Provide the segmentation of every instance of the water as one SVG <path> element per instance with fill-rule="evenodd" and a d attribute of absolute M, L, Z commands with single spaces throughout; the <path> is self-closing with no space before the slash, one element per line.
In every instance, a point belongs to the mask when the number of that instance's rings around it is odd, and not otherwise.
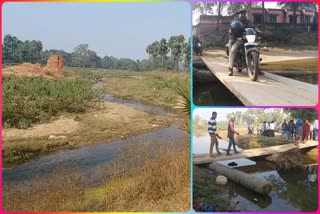
<path fill-rule="evenodd" d="M 169 127 L 160 129 L 156 131 L 131 137 L 123 140 L 116 140 L 106 144 L 99 144 L 88 146 L 73 150 L 62 150 L 30 161 L 12 168 L 3 170 L 3 182 L 24 181 L 30 179 L 36 175 L 46 176 L 51 174 L 55 167 L 62 165 L 66 167 L 74 165 L 78 166 L 81 172 L 85 173 L 100 165 L 106 164 L 115 158 L 122 147 L 129 144 L 137 144 L 137 146 L 141 143 L 157 143 L 168 142 L 166 143 L 175 142 L 184 139 L 187 133 L 179 129 L 177 125 L 174 124 Z"/>
<path fill-rule="evenodd" d="M 228 163 L 235 162 L 239 165 L 234 168 L 255 176 L 272 184 L 272 192 L 267 196 L 260 195 L 230 181 L 222 192 L 222 196 L 226 195 L 228 199 L 235 207 L 236 211 L 262 211 L 266 212 L 283 211 L 313 211 L 317 210 L 318 200 L 318 190 L 317 163 L 314 165 L 307 166 L 302 169 L 289 170 L 287 172 L 275 170 L 274 164 L 271 162 L 259 160 L 249 160 L 245 158 L 223 161 L 218 162 L 224 165 L 228 165 Z M 193 135 L 193 155 L 209 154 L 210 136 L 206 134 L 198 134 Z M 220 150 L 225 150 L 229 142 L 220 140 L 219 143 Z M 308 154 L 304 154 L 304 158 L 308 159 Z M 203 166 L 207 168 L 208 164 Z M 211 185 L 215 185 L 213 181 Z"/>
<path fill-rule="evenodd" d="M 175 111 L 171 108 L 167 107 L 161 107 L 145 103 L 140 102 L 140 101 L 125 99 L 119 98 L 107 93 L 102 93 L 101 101 L 116 103 L 122 104 L 139 109 L 150 113 L 162 115 L 169 112 L 173 112 Z M 108 82 L 104 81 L 100 81 L 93 87 L 95 91 L 96 90 L 101 91 L 100 87 L 104 87 L 102 86 Z"/>
<path fill-rule="evenodd" d="M 195 105 L 202 106 L 244 106 L 244 104 L 222 83 L 205 67 L 198 62 L 197 67 L 200 69 L 194 68 L 193 80 L 194 78 L 193 87 L 193 101 Z M 301 75 L 287 73 L 277 74 L 281 76 L 312 84 L 318 84 L 318 74 L 309 74 Z"/>
<path fill-rule="evenodd" d="M 290 76 L 283 74 L 285 75 L 280 75 L 282 76 L 293 79 L 304 82 L 316 85 L 318 84 L 318 74 L 314 74 L 298 75 L 290 75 Z"/>
<path fill-rule="evenodd" d="M 163 142 L 170 143 L 186 139 L 188 133 L 180 129 L 180 127 L 174 122 L 170 127 L 161 129 L 147 133 L 130 137 L 126 139 L 116 140 L 106 143 L 102 143 L 94 145 L 88 146 L 73 150 L 63 150 L 52 153 L 13 167 L 9 169 L 4 169 L 2 172 L 3 183 L 27 181 L 35 176 L 49 176 L 57 166 L 72 167 L 76 165 L 83 174 L 93 174 L 97 168 L 110 162 L 116 158 L 120 149 L 130 144 L 135 144 L 138 146 L 142 143 L 150 143 L 154 144 Z M 163 115 L 167 112 L 167 109 L 158 107 L 157 106 L 147 105 L 137 101 L 120 99 L 108 94 L 102 94 L 103 100 L 107 102 L 115 102 L 138 108 L 151 113 Z"/>
<path fill-rule="evenodd" d="M 209 134 L 205 133 L 198 135 L 194 134 L 192 140 L 193 150 L 193 154 L 198 155 L 204 154 L 208 154 L 209 152 L 210 142 L 211 142 Z M 219 148 L 226 151 L 228 147 L 229 143 L 228 141 L 219 139 Z M 240 149 L 236 144 L 236 148 L 238 151 L 242 151 L 242 149 Z M 214 155 L 216 152 L 215 147 L 213 150 Z M 233 151 L 233 147 L 231 147 L 231 151 Z"/>
<path fill-rule="evenodd" d="M 193 75 L 193 101 L 195 105 L 202 106 L 215 106 L 213 105 L 222 106 L 226 105 L 231 106 L 243 106 L 243 103 L 226 87 L 218 80 L 204 64 L 201 60 L 194 62 Z"/>
<path fill-rule="evenodd" d="M 227 185 L 227 190 L 229 198 L 235 205 L 237 210 L 244 211 L 316 211 L 318 205 L 317 164 L 312 166 L 308 166 L 303 169 L 290 170 L 289 172 L 277 171 L 272 168 L 263 172 L 251 173 L 256 177 L 269 182 L 272 184 L 272 192 L 267 196 L 263 196 L 257 193 L 253 192 L 231 182 Z"/>

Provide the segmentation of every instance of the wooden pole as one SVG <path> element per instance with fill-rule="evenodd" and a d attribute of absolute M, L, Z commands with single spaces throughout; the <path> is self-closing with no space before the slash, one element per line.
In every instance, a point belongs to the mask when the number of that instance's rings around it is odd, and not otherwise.
<path fill-rule="evenodd" d="M 209 167 L 214 170 L 218 173 L 225 176 L 232 181 L 245 187 L 255 192 L 259 193 L 263 195 L 267 195 L 271 192 L 272 188 L 271 184 L 265 181 L 259 179 L 251 175 L 245 173 L 241 171 L 231 168 L 228 167 L 218 163 L 211 163 Z"/>

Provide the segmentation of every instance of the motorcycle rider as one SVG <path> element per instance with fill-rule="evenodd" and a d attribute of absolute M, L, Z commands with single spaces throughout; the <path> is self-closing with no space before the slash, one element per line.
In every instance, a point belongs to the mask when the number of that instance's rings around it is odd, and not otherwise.
<path fill-rule="evenodd" d="M 202 40 L 201 42 L 200 37 L 195 35 L 194 37 L 193 35 L 193 51 L 196 53 L 200 52 L 201 50 L 200 51 L 198 46 L 197 46 L 199 42 L 202 46 Z"/>
<path fill-rule="evenodd" d="M 231 23 L 229 27 L 229 40 L 228 44 L 229 54 L 229 71 L 228 75 L 231 76 L 233 75 L 233 69 L 235 61 L 236 54 L 238 50 L 240 43 L 241 42 L 237 40 L 238 37 L 242 37 L 243 33 L 246 28 L 252 28 L 251 22 L 247 18 L 246 14 L 246 10 L 242 10 L 238 12 L 233 16 L 239 15 L 238 20 Z M 239 69 L 238 71 L 239 73 L 243 70 Z M 263 74 L 261 71 L 258 73 Z"/>

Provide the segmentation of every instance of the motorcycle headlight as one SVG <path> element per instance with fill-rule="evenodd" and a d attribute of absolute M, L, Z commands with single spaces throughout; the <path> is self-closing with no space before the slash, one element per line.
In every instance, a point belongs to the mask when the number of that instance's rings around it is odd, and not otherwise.
<path fill-rule="evenodd" d="M 256 36 L 257 35 L 246 35 L 246 38 L 249 43 L 251 43 L 255 42 Z"/>
<path fill-rule="evenodd" d="M 201 47 L 201 43 L 198 43 L 198 47 Z"/>

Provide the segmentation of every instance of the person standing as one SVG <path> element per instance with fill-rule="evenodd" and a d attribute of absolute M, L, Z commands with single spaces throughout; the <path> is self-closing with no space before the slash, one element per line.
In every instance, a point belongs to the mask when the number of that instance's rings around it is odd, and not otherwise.
<path fill-rule="evenodd" d="M 294 123 L 293 119 L 291 120 L 290 120 L 288 124 L 289 136 L 290 138 L 288 139 L 293 139 L 294 131 Z"/>
<path fill-rule="evenodd" d="M 315 120 L 313 124 L 313 140 L 318 140 L 318 120 Z"/>
<path fill-rule="evenodd" d="M 309 140 L 312 140 L 313 138 L 313 124 L 311 123 L 309 123 L 310 127 L 310 133 Z"/>
<path fill-rule="evenodd" d="M 282 134 L 281 135 L 281 139 L 284 139 L 288 137 L 288 132 L 287 134 L 288 130 L 288 125 L 285 119 L 281 126 Z"/>
<path fill-rule="evenodd" d="M 303 122 L 299 117 L 296 121 L 296 138 L 295 138 L 296 140 L 295 145 L 298 146 L 301 141 L 302 139 L 303 141 Z"/>
<path fill-rule="evenodd" d="M 310 121 L 306 120 L 305 121 L 303 124 L 303 140 L 305 143 L 308 139 L 310 134 L 310 127 L 309 122 Z"/>
<path fill-rule="evenodd" d="M 209 153 L 209 157 L 213 157 L 213 149 L 214 145 L 216 145 L 216 149 L 217 155 L 221 155 L 220 150 L 219 152 L 219 147 L 218 138 L 221 139 L 223 139 L 218 135 L 217 130 L 217 124 L 216 120 L 217 114 L 216 112 L 212 112 L 212 116 L 208 122 L 208 132 L 210 136 L 211 140 Z"/>
<path fill-rule="evenodd" d="M 239 131 L 238 133 L 234 128 L 234 125 L 235 117 L 233 116 L 232 115 L 228 124 L 228 131 L 229 145 L 227 150 L 227 154 L 225 155 L 230 156 L 232 155 L 230 153 L 231 145 L 233 145 L 234 153 L 239 153 L 236 149 L 235 145 L 234 134 L 235 134 L 239 135 Z"/>

